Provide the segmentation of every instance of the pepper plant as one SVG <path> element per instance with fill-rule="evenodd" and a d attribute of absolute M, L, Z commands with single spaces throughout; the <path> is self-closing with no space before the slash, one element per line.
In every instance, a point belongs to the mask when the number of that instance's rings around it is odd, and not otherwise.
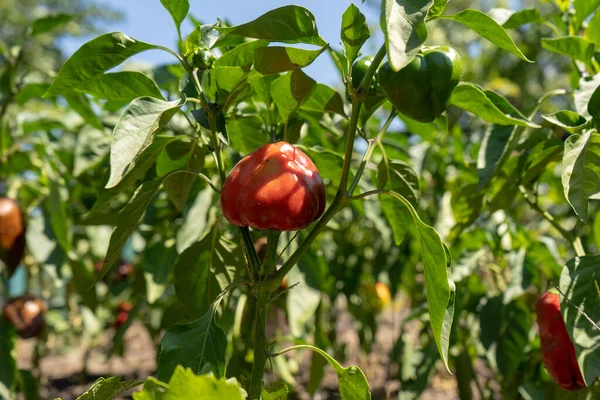
<path fill-rule="evenodd" d="M 104 34 L 84 44 L 62 66 L 45 92 L 45 99 L 64 98 L 91 126 L 98 121 L 73 99 L 94 100 L 105 116 L 120 110 L 118 121 L 103 120 L 96 128 L 102 133 L 112 129 L 108 158 L 87 166 L 85 176 L 75 176 L 69 182 L 104 177 L 91 205 L 88 196 L 71 196 L 82 215 L 74 226 L 114 225 L 95 285 L 89 279 L 91 263 L 76 264 L 89 238 L 72 239 L 58 217 L 49 216 L 63 252 L 70 259 L 76 295 L 94 311 L 98 302 L 119 304 L 114 352 L 134 319 L 139 318 L 159 344 L 156 376 L 142 381 L 121 381 L 119 377 L 100 378 L 82 398 L 112 398 L 143 383 L 133 398 L 285 398 L 295 382 L 285 355 L 312 350 L 309 391 L 312 395 L 324 376 L 324 359 L 336 373 L 342 399 L 370 399 L 368 378 L 356 365 L 345 367 L 344 348 L 336 341 L 335 302 L 344 297 L 355 320 L 362 349 L 369 351 L 377 330 L 377 315 L 395 294 L 410 299 L 411 309 L 391 356 L 400 365 L 401 397 L 415 398 L 426 389 L 437 364 L 455 375 L 460 398 L 472 398 L 474 387 L 480 398 L 564 398 L 566 392 L 551 382 L 554 377 L 562 387 L 580 389 L 575 396 L 592 398 L 598 374 L 598 262 L 586 223 L 599 189 L 596 165 L 599 69 L 595 46 L 600 43 L 600 3 L 590 0 L 562 1 L 516 12 L 497 8 L 486 13 L 442 0 L 382 0 L 380 23 L 383 35 L 373 55 L 364 46 L 372 34 L 360 9 L 352 3 L 341 17 L 340 48 L 320 37 L 313 13 L 300 6 L 281 6 L 242 24 L 202 24 L 190 14 L 189 0 L 160 0 L 172 19 L 179 38 L 175 49 L 154 45 L 117 32 Z M 567 371 L 553 371 L 558 363 L 546 347 L 546 324 L 540 316 L 541 343 L 532 317 L 538 294 L 553 286 L 557 282 L 567 335 L 560 328 L 563 348 L 574 348 L 580 375 L 575 383 L 565 381 L 575 367 L 571 356 Z M 131 57 L 146 50 L 168 51 L 174 62 L 148 71 L 111 71 Z M 338 70 L 343 94 L 307 75 L 303 69 L 320 57 L 329 57 Z M 143 265 L 123 290 L 104 278 L 134 249 Z M 559 55 L 554 67 L 571 71 L 571 81 L 547 82 L 552 73 L 532 63 L 541 48 Z M 482 38 L 484 74 L 454 31 Z M 516 66 L 539 78 L 537 86 L 487 82 L 493 72 L 519 82 Z M 290 335 L 272 329 L 272 311 L 285 303 Z M 407 324 L 415 322 L 419 340 L 411 342 Z M 195 24 L 190 35 L 181 34 L 187 18 Z M 49 198 L 59 205 L 60 189 L 55 186 Z M 477 367 L 492 371 L 493 378 L 479 377 Z M 543 198 L 559 205 L 547 212 Z M 560 180 L 552 168 L 561 160 Z M 598 219 L 594 218 L 594 235 L 598 244 Z M 512 37 L 526 44 L 523 52 Z M 117 302 L 127 295 L 134 303 Z M 95 137 L 83 136 L 90 147 Z M 572 84 L 573 94 L 560 86 Z"/>

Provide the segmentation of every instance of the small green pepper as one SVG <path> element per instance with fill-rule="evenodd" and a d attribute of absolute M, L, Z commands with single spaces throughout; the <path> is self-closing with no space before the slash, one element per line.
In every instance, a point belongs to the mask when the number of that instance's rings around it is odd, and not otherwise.
<path fill-rule="evenodd" d="M 352 66 L 351 76 L 352 80 L 352 85 L 355 90 L 358 88 L 364 77 L 372 62 L 374 57 L 370 56 L 366 56 L 356 60 Z M 383 94 L 378 84 L 376 75 L 374 75 L 370 83 L 368 92 L 368 96 L 382 96 Z"/>
<path fill-rule="evenodd" d="M 414 120 L 426 123 L 431 122 L 438 116 L 446 110 L 453 90 L 460 81 L 462 72 L 462 60 L 456 51 L 449 47 L 432 47 L 422 51 L 405 67 L 396 73 L 386 61 L 378 72 L 378 82 L 389 100 L 401 113 Z"/>

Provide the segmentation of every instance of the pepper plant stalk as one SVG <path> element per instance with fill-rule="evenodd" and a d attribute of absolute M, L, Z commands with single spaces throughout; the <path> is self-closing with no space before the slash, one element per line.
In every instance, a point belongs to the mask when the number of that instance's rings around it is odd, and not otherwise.
<path fill-rule="evenodd" d="M 279 270 L 275 269 L 275 261 L 267 261 L 264 276 L 260 276 L 260 288 L 257 295 L 257 301 L 255 335 L 254 360 L 251 380 L 249 388 L 249 400 L 255 400 L 260 398 L 265 365 L 267 360 L 267 349 L 265 333 L 265 328 L 269 301 L 271 293 L 277 289 L 287 274 L 305 253 L 321 231 L 333 217 L 339 211 L 350 202 L 351 196 L 348 190 L 348 182 L 360 109 L 366 98 L 371 80 L 386 53 L 385 43 L 379 50 L 356 91 L 352 90 L 352 110 L 346 143 L 342 174 L 338 191 L 335 198 L 298 248 Z M 268 254 L 276 256 L 276 236 L 272 233 L 268 233 Z M 356 179 L 360 177 L 361 170 Z"/>
<path fill-rule="evenodd" d="M 249 399 L 259 399 L 261 394 L 264 371 L 267 359 L 268 352 L 266 334 L 266 326 L 269 302 L 273 291 L 270 286 L 264 284 L 266 276 L 276 269 L 277 251 L 278 240 L 281 232 L 274 230 L 267 230 L 267 253 L 261 265 L 261 273 L 259 274 L 260 284 L 257 295 L 257 299 L 255 319 L 254 342 L 254 356 L 251 380 L 249 390 Z"/>
<path fill-rule="evenodd" d="M 354 142 L 357 128 L 360 109 L 368 92 L 368 88 L 375 73 L 379 65 L 385 56 L 386 52 L 385 44 L 383 44 L 374 58 L 357 90 L 351 88 L 352 98 L 352 111 L 345 150 L 343 169 L 338 191 L 333 201 L 311 230 L 308 235 L 296 250 L 277 272 L 271 276 L 268 283 L 270 287 L 278 287 L 289 272 L 307 250 L 321 231 L 339 210 L 345 207 L 351 201 L 351 196 L 348 190 L 348 180 L 354 147 Z M 360 174 L 356 175 L 355 180 L 360 178 Z"/>

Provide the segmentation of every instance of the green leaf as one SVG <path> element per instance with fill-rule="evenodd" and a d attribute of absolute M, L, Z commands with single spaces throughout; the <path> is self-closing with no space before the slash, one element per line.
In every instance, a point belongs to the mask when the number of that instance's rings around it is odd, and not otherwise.
<path fill-rule="evenodd" d="M 68 203 L 61 196 L 59 183 L 54 180 L 50 180 L 49 183 L 50 194 L 46 201 L 46 207 L 49 217 L 51 226 L 57 241 L 66 254 L 71 250 L 71 241 L 72 237 L 71 224 L 71 219 L 68 217 L 66 207 Z"/>
<path fill-rule="evenodd" d="M 248 154 L 260 147 L 268 143 L 268 137 L 267 133 L 263 128 L 263 123 L 258 115 L 249 115 L 251 116 L 227 118 L 227 129 L 233 150 L 234 149 L 242 154 Z"/>
<path fill-rule="evenodd" d="M 332 112 L 342 116 L 347 117 L 344 108 L 343 101 L 340 94 L 335 90 L 324 84 L 319 83 L 306 101 L 302 104 L 301 109 L 309 111 L 324 112 Z"/>
<path fill-rule="evenodd" d="M 48 89 L 50 85 L 45 83 L 31 83 L 23 86 L 19 91 L 16 97 L 17 103 L 22 106 L 27 102 L 32 99 L 40 99 Z"/>
<path fill-rule="evenodd" d="M 478 189 L 478 183 L 465 182 L 458 189 L 458 190 L 452 193 L 451 203 L 453 215 L 457 225 L 464 227 L 470 226 L 479 217 L 483 204 L 483 198 L 484 194 Z"/>
<path fill-rule="evenodd" d="M 527 155 L 525 163 L 522 184 L 526 185 L 534 179 L 538 178 L 541 173 L 547 168 L 550 163 L 560 161 L 563 149 L 563 145 L 562 141 L 555 138 L 549 138 L 539 143 L 532 148 Z"/>
<path fill-rule="evenodd" d="M 577 113 L 587 119 L 593 117 L 589 108 L 591 104 L 592 107 L 592 111 L 596 111 L 598 106 L 597 105 L 598 100 L 596 92 L 600 86 L 600 73 L 592 76 L 582 77 L 579 82 L 579 87 L 575 90 L 574 97 L 575 106 Z"/>
<path fill-rule="evenodd" d="M 78 177 L 86 171 L 98 166 L 109 155 L 111 138 L 110 133 L 106 130 L 100 130 L 90 127 L 83 127 L 77 136 L 74 152 L 73 173 L 73 177 Z"/>
<path fill-rule="evenodd" d="M 197 242 L 186 248 L 177 258 L 174 264 L 173 270 L 174 274 L 174 283 L 176 294 L 182 304 L 187 304 L 190 309 L 196 311 L 201 310 L 211 301 L 207 297 L 208 278 L 211 270 L 212 264 L 217 256 L 216 251 L 213 247 L 212 235 L 208 235 L 202 240 Z"/>
<path fill-rule="evenodd" d="M 420 194 L 417 174 L 409 164 L 398 160 L 390 160 L 388 164 L 383 160 L 378 164 L 377 181 L 378 189 L 387 189 L 395 191 L 403 196 L 414 206 L 418 206 Z M 393 231 L 395 243 L 398 247 L 401 244 L 411 224 L 412 217 L 410 213 L 403 204 L 399 203 L 392 198 L 387 197 L 380 197 L 382 210 Z"/>
<path fill-rule="evenodd" d="M 337 187 L 341 178 L 342 172 L 343 156 L 333 151 L 315 147 L 308 148 L 304 146 L 296 146 L 299 148 L 309 156 L 319 171 L 321 176 L 326 183 L 326 185 L 333 185 Z"/>
<path fill-rule="evenodd" d="M 24 400 L 40 400 L 41 398 L 39 392 L 39 383 L 38 378 L 33 376 L 32 372 L 29 370 L 19 369 L 19 375 L 20 385 L 22 389 L 23 393 Z"/>
<path fill-rule="evenodd" d="M 113 230 L 101 272 L 98 274 L 97 279 L 101 279 L 121 258 L 121 252 L 126 242 L 137 226 L 143 214 L 161 185 L 164 179 L 164 177 L 146 182 L 139 186 L 129 201 L 118 214 L 117 224 Z"/>
<path fill-rule="evenodd" d="M 560 54 L 565 55 L 588 64 L 591 62 L 595 49 L 595 44 L 587 40 L 577 36 L 568 36 L 570 37 L 556 38 L 542 38 L 542 47 L 547 50 Z"/>
<path fill-rule="evenodd" d="M 565 196 L 579 218 L 586 223 L 588 216 L 588 205 L 589 199 L 598 199 L 600 192 L 600 133 L 589 130 L 580 135 L 573 135 L 569 137 L 565 143 L 565 148 L 562 163 L 562 182 Z"/>
<path fill-rule="evenodd" d="M 426 390 L 429 385 L 431 376 L 434 371 L 437 364 L 438 358 L 437 349 L 434 342 L 424 343 L 420 341 L 415 342 L 411 339 L 409 334 L 403 328 L 403 332 L 399 338 L 394 351 L 398 358 L 397 359 L 401 367 L 399 370 L 399 379 L 401 383 L 401 389 L 398 398 L 404 400 L 417 400 L 422 393 Z"/>
<path fill-rule="evenodd" d="M 76 90 L 79 85 L 83 84 L 87 81 L 95 78 L 118 65 L 130 57 L 144 51 L 157 48 L 157 46 L 136 40 L 120 32 L 115 32 L 102 35 L 86 43 L 73 54 L 64 64 L 61 68 L 44 97 L 49 97 L 64 93 L 70 90 Z"/>
<path fill-rule="evenodd" d="M 157 135 L 151 145 L 143 151 L 137 159 L 135 165 L 128 172 L 124 179 L 118 185 L 111 189 L 101 189 L 98 197 L 91 210 L 84 216 L 84 221 L 99 214 L 107 204 L 117 199 L 120 194 L 134 186 L 138 181 L 144 178 L 149 169 L 153 167 L 157 158 L 165 146 L 175 140 L 187 140 L 189 137 Z"/>
<path fill-rule="evenodd" d="M 535 128 L 539 128 L 540 126 L 532 122 L 525 117 L 504 98 L 495 92 L 482 90 L 474 84 L 462 82 L 453 91 L 451 99 L 451 103 L 476 115 L 489 122 L 500 125 L 512 125 L 525 126 Z"/>
<path fill-rule="evenodd" d="M 519 27 L 519 26 L 531 23 L 543 23 L 545 21 L 538 10 L 533 8 L 531 9 L 525 9 L 518 11 L 502 8 L 492 8 L 488 14 L 500 25 L 506 29 L 511 29 Z"/>
<path fill-rule="evenodd" d="M 144 385 L 141 391 L 133 393 L 132 396 L 134 400 L 162 400 L 167 392 L 168 390 L 168 386 L 166 383 L 162 382 L 151 376 L 149 376 L 144 383 Z M 177 368 L 178 371 L 181 368 Z"/>
<path fill-rule="evenodd" d="M 213 201 L 214 194 L 214 190 L 208 186 L 198 193 L 194 202 L 185 215 L 183 223 L 177 232 L 176 241 L 177 252 L 181 254 L 183 251 L 202 238 L 208 233 L 208 228 L 212 226 L 216 221 L 216 216 L 210 212 Z"/>
<path fill-rule="evenodd" d="M 77 398 L 77 400 L 100 400 L 113 399 L 126 391 L 143 383 L 143 381 L 135 381 L 131 380 L 122 382 L 120 377 L 116 376 L 115 377 L 105 378 L 101 377 L 96 380 L 90 389 Z"/>
<path fill-rule="evenodd" d="M 348 61 L 348 65 L 352 65 L 354 61 L 357 57 L 363 45 L 370 38 L 370 32 L 366 18 L 354 4 L 351 4 L 342 15 L 341 37 L 345 50 L 345 55 Z"/>
<path fill-rule="evenodd" d="M 499 334 L 499 339 L 496 350 L 496 357 L 499 371 L 505 376 L 512 376 L 518 372 L 520 364 L 527 359 L 527 354 L 525 350 L 529 342 L 529 333 L 532 323 L 531 313 L 526 305 L 521 301 L 514 300 L 503 307 L 503 311 L 501 315 L 502 323 Z"/>
<path fill-rule="evenodd" d="M 304 73 L 302 70 L 298 69 L 291 72 L 287 73 L 276 79 L 271 83 L 270 92 L 273 99 L 277 107 L 279 114 L 284 121 L 287 121 L 292 113 L 296 111 L 309 97 L 316 88 L 317 84 L 314 80 Z"/>
<path fill-rule="evenodd" d="M 508 19 L 502 24 L 505 29 L 513 29 L 523 25 L 531 23 L 542 24 L 546 21 L 544 19 L 538 10 L 533 8 L 534 9 L 525 9 L 512 13 Z"/>
<path fill-rule="evenodd" d="M 524 55 L 504 29 L 502 26 L 501 26 L 489 16 L 480 11 L 472 9 L 468 9 L 455 14 L 447 16 L 442 16 L 439 18 L 454 20 L 464 25 L 492 43 L 527 62 L 533 62 Z"/>
<path fill-rule="evenodd" d="M 314 15 L 307 9 L 299 6 L 289 5 L 269 11 L 252 21 L 244 24 L 232 27 L 218 27 L 217 29 L 223 34 L 242 36 L 285 43 L 303 43 L 312 44 L 323 47 L 327 43 L 319 36 Z"/>
<path fill-rule="evenodd" d="M 176 141 L 169 144 L 162 151 L 157 160 L 157 175 L 162 176 L 173 171 L 180 169 L 184 169 L 190 172 L 176 174 L 165 180 L 164 187 L 170 199 L 179 211 L 183 210 L 187 201 L 192 186 L 198 178 L 193 172 L 200 172 L 203 168 L 204 164 L 205 152 L 204 148 L 200 147 L 194 139 L 191 143 L 186 141 Z"/>
<path fill-rule="evenodd" d="M 393 197 L 403 203 L 412 216 L 419 238 L 422 260 L 424 265 L 427 300 L 431 326 L 439 353 L 447 370 L 449 370 L 448 359 L 449 344 L 451 328 L 454 315 L 455 291 L 455 284 L 448 277 L 448 267 L 450 263 L 449 254 L 435 229 L 425 224 L 419 217 L 416 211 L 409 201 L 399 194 L 394 192 L 387 192 Z"/>
<path fill-rule="evenodd" d="M 262 400 L 287 400 L 289 392 L 287 385 L 283 382 L 274 382 L 274 383 L 262 389 Z"/>
<path fill-rule="evenodd" d="M 350 366 L 345 368 L 332 357 L 324 351 L 316 347 L 309 345 L 297 345 L 284 350 L 285 352 L 298 349 L 308 349 L 319 354 L 327 360 L 338 376 L 338 385 L 341 397 L 342 400 L 371 400 L 371 395 L 368 382 L 362 370 L 356 366 Z"/>
<path fill-rule="evenodd" d="M 16 352 L 16 348 L 17 336 L 14 327 L 4 318 L 0 318 L 0 357 L 2 360 L 2 368 L 0 368 L 0 386 L 3 385 L 7 388 L 12 388 L 17 370 L 16 358 L 15 360 Z M 0 395 L 4 396 L 4 395 L 0 389 Z"/>
<path fill-rule="evenodd" d="M 82 117 L 85 122 L 89 124 L 98 129 L 103 129 L 103 124 L 95 113 L 87 97 L 81 94 L 74 92 L 67 92 L 62 94 L 65 99 L 70 107 L 78 114 Z"/>
<path fill-rule="evenodd" d="M 267 75 L 290 71 L 305 67 L 311 64 L 327 47 L 324 47 L 319 50 L 307 50 L 289 47 L 272 46 L 258 48 L 255 54 L 254 62 L 254 66 L 257 71 L 263 75 Z"/>
<path fill-rule="evenodd" d="M 127 103 L 139 97 L 152 97 L 163 100 L 164 98 L 155 82 L 143 73 L 132 71 L 123 71 L 121 72 L 109 73 L 97 76 L 96 78 L 90 79 L 80 83 L 76 90 L 80 92 L 89 94 L 97 98 Z"/>
<path fill-rule="evenodd" d="M 576 20 L 574 29 L 577 33 L 581 26 L 588 17 L 597 11 L 600 6 L 600 0 L 576 0 L 574 1 Z"/>
<path fill-rule="evenodd" d="M 189 4 L 188 0 L 159 0 L 163 6 L 169 13 L 172 17 L 178 31 L 182 22 L 184 21 L 188 13 L 189 9 Z"/>
<path fill-rule="evenodd" d="M 201 49 L 211 49 L 217 41 L 219 37 L 219 33 L 216 28 L 216 24 L 209 25 L 201 25 L 196 27 L 185 40 L 183 44 L 183 51 L 185 58 L 196 50 Z"/>
<path fill-rule="evenodd" d="M 584 129 L 589 126 L 589 122 L 582 116 L 575 112 L 568 110 L 562 110 L 551 114 L 543 114 L 542 118 L 547 121 L 566 130 L 571 133 L 579 133 Z"/>
<path fill-rule="evenodd" d="M 206 364 L 210 364 L 212 371 L 217 378 L 223 377 L 225 373 L 225 358 L 227 347 L 227 338 L 224 331 L 215 322 L 216 304 L 213 303 L 206 314 L 199 319 L 189 323 L 172 325 L 167 331 L 162 340 L 157 373 L 159 380 L 166 381 L 172 374 L 178 365 L 188 368 L 197 373 L 203 369 Z M 186 396 L 190 395 L 189 391 Z"/>
<path fill-rule="evenodd" d="M 231 50 L 225 53 L 215 61 L 214 65 L 215 67 L 228 66 L 233 66 L 246 67 L 252 64 L 254 61 L 255 54 L 258 49 L 265 47 L 269 45 L 269 41 L 265 40 L 255 40 L 238 45 Z"/>
<path fill-rule="evenodd" d="M 113 132 L 110 161 L 111 165 L 110 176 L 105 188 L 109 189 L 116 186 L 135 165 L 137 159 L 146 148 L 150 146 L 156 132 L 167 124 L 172 117 L 185 103 L 185 99 L 168 102 L 148 97 L 140 97 L 132 102 L 122 114 Z"/>
<path fill-rule="evenodd" d="M 398 71 L 410 63 L 416 55 L 424 43 L 427 37 L 427 31 L 425 23 L 425 18 L 429 9 L 433 3 L 433 0 L 383 0 L 381 4 L 381 26 L 386 38 L 386 46 L 388 57 L 390 64 L 395 71 Z"/>
<path fill-rule="evenodd" d="M 585 256 L 575 258 L 569 261 L 563 269 L 560 279 L 560 290 L 593 321 L 597 324 L 600 319 L 600 256 Z M 595 329 L 589 320 L 563 298 L 561 302 L 561 311 L 570 336 L 574 344 L 580 369 L 587 385 L 591 385 L 600 374 L 600 334 L 600 330 Z"/>
<path fill-rule="evenodd" d="M 585 35 L 586 39 L 594 43 L 598 46 L 600 46 L 600 12 L 596 12 L 593 16 L 589 22 L 587 30 Z"/>
<path fill-rule="evenodd" d="M 177 366 L 173 374 L 170 378 L 168 385 L 158 381 L 151 377 L 145 383 L 142 391 L 133 394 L 134 400 L 172 400 L 195 399 L 212 399 L 245 400 L 247 396 L 246 392 L 239 386 L 235 378 L 226 380 L 223 378 L 218 379 L 209 375 L 195 375 L 192 369 Z"/>
<path fill-rule="evenodd" d="M 324 260 L 314 258 L 311 254 L 307 254 L 300 262 L 298 268 L 294 268 L 287 276 L 289 285 L 299 284 L 286 294 L 286 306 L 291 334 L 295 337 L 300 338 L 305 335 L 307 323 L 312 320 L 321 301 L 321 288 L 318 286 L 322 281 L 318 275 L 318 264 Z"/>
<path fill-rule="evenodd" d="M 504 125 L 490 125 L 486 130 L 484 136 L 478 155 L 477 166 L 479 181 L 479 190 L 488 186 L 492 179 L 502 168 L 510 156 L 520 137 L 524 131 L 524 127 L 520 127 Z"/>
<path fill-rule="evenodd" d="M 177 256 L 177 252 L 173 241 L 160 241 L 147 246 L 143 254 L 143 273 L 146 284 L 146 298 L 149 304 L 152 304 L 159 300 L 170 285 L 171 270 L 170 266 L 174 265 L 175 260 Z"/>
<path fill-rule="evenodd" d="M 71 14 L 60 13 L 60 14 L 51 15 L 44 17 L 36 19 L 32 24 L 30 28 L 31 36 L 35 36 L 41 34 L 49 32 L 67 23 L 73 19 L 75 15 Z"/>
<path fill-rule="evenodd" d="M 429 10 L 428 13 L 427 17 L 430 18 L 437 17 L 443 14 L 444 11 L 449 1 L 450 0 L 434 0 L 433 4 Z"/>

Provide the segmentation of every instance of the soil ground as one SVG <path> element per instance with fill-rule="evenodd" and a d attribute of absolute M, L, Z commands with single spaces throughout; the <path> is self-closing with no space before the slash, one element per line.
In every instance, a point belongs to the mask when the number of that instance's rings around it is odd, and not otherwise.
<path fill-rule="evenodd" d="M 100 346 L 90 349 L 81 346 L 67 354 L 47 356 L 41 359 L 40 366 L 42 377 L 40 392 L 42 399 L 54 399 L 73 400 L 86 391 L 97 378 L 119 375 L 124 379 L 137 379 L 142 380 L 156 372 L 156 348 L 142 324 L 134 323 L 126 333 L 124 341 L 125 345 L 122 357 L 114 356 L 109 359 L 105 357 L 105 349 L 109 348 L 114 332 L 109 330 L 103 335 Z M 398 318 L 393 324 L 393 311 L 389 310 L 380 315 L 379 328 L 372 350 L 368 355 L 360 351 L 358 335 L 354 329 L 351 316 L 346 312 L 341 312 L 337 322 L 338 340 L 344 343 L 350 356 L 344 365 L 357 364 L 366 374 L 374 400 L 381 399 L 397 399 L 400 384 L 395 378 L 398 369 L 389 366 L 389 356 L 398 334 Z M 458 399 L 456 384 L 454 378 L 440 368 L 435 375 L 429 387 L 419 398 L 425 400 L 451 400 Z M 295 375 L 297 392 L 290 399 L 306 400 L 311 399 L 305 388 L 308 378 L 310 351 L 296 353 L 299 372 Z M 327 368 L 320 390 L 312 398 L 318 400 L 340 399 L 337 387 L 337 376 L 331 368 Z M 19 368 L 31 369 L 34 341 L 30 340 L 18 340 L 17 347 Z M 89 354 L 85 372 L 82 361 L 87 350 Z M 120 398 L 131 398 L 129 393 Z"/>

